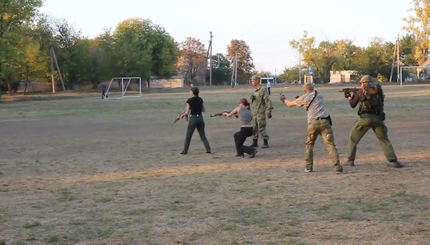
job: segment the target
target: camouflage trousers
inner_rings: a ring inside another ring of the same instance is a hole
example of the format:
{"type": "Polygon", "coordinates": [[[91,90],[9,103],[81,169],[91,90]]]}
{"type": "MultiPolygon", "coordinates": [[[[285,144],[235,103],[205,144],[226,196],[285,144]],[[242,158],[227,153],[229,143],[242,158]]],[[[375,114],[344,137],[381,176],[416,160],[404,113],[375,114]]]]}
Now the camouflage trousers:
{"type": "Polygon", "coordinates": [[[367,114],[363,114],[359,120],[355,123],[350,134],[348,145],[348,160],[355,160],[356,156],[357,146],[363,136],[367,133],[369,129],[373,130],[377,138],[387,160],[390,162],[396,161],[397,157],[390,141],[388,138],[388,130],[385,124],[378,115],[367,114]]]}
{"type": "Polygon", "coordinates": [[[335,167],[335,171],[343,169],[342,165],[340,164],[338,151],[334,142],[334,137],[332,128],[328,120],[325,119],[313,120],[309,123],[308,128],[306,144],[306,169],[313,170],[313,150],[315,142],[320,134],[329,152],[330,158],[335,167]]]}
{"type": "Polygon", "coordinates": [[[255,141],[256,140],[259,138],[259,135],[260,133],[264,140],[269,140],[269,137],[266,130],[266,117],[263,113],[263,115],[260,115],[256,114],[258,115],[253,115],[252,124],[253,122],[253,133],[252,137],[255,141]]]}

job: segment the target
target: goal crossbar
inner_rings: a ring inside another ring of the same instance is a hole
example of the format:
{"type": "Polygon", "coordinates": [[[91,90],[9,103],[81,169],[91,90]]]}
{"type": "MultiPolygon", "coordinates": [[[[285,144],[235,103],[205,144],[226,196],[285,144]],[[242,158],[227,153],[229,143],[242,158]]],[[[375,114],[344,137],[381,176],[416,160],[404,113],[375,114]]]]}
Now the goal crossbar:
{"type": "Polygon", "coordinates": [[[107,89],[106,94],[106,96],[107,100],[109,97],[109,93],[113,82],[116,81],[120,80],[121,82],[121,96],[119,97],[112,97],[116,99],[121,99],[131,97],[141,97],[142,93],[142,84],[141,77],[115,77],[113,78],[112,78],[107,89]],[[139,89],[138,94],[134,95],[131,95],[127,94],[127,92],[132,80],[137,80],[139,85],[139,89]]]}

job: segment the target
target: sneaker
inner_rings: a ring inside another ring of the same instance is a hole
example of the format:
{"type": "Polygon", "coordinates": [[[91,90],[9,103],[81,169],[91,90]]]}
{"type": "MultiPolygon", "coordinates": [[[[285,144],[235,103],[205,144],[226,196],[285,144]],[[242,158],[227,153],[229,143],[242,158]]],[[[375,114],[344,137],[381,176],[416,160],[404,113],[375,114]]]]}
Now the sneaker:
{"type": "Polygon", "coordinates": [[[344,174],[347,172],[343,169],[339,169],[341,170],[336,170],[335,173],[338,174],[344,174]]]}
{"type": "Polygon", "coordinates": [[[343,165],[348,166],[355,166],[354,160],[349,160],[343,165]]]}
{"type": "Polygon", "coordinates": [[[397,160],[390,163],[392,163],[394,167],[395,168],[401,168],[405,166],[399,162],[397,160]]]}
{"type": "Polygon", "coordinates": [[[236,157],[244,157],[243,153],[242,155],[238,154],[237,154],[236,153],[236,157]]]}
{"type": "Polygon", "coordinates": [[[184,155],[188,153],[186,151],[182,151],[180,154],[184,155]]]}
{"type": "Polygon", "coordinates": [[[211,154],[211,151],[206,151],[207,154],[211,154]]]}

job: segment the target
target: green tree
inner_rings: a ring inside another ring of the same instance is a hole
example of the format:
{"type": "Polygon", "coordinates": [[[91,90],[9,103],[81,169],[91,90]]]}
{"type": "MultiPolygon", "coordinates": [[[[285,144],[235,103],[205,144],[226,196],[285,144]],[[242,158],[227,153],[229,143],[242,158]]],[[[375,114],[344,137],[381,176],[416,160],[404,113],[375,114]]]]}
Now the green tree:
{"type": "MultiPolygon", "coordinates": [[[[12,61],[17,51],[17,45],[20,40],[20,34],[23,23],[32,20],[37,14],[38,8],[42,6],[43,0],[0,0],[0,88],[3,81],[6,80],[9,88],[9,93],[12,94],[11,78],[13,77],[12,73],[14,72],[15,68],[12,61]]],[[[1,88],[0,90],[0,97],[1,95],[1,88]]]]}
{"type": "Polygon", "coordinates": [[[406,23],[404,29],[414,36],[417,43],[417,46],[414,53],[414,57],[418,64],[420,64],[427,60],[429,56],[430,40],[430,2],[427,0],[412,0],[413,7],[408,11],[413,13],[408,17],[403,19],[406,23]]]}
{"type": "Polygon", "coordinates": [[[298,81],[299,79],[299,66],[293,66],[295,67],[285,68],[284,70],[278,77],[279,80],[282,81],[287,81],[291,82],[298,81]]]}
{"type": "Polygon", "coordinates": [[[230,44],[227,48],[227,56],[226,54],[227,59],[231,62],[233,62],[237,52],[237,66],[238,82],[245,82],[251,77],[251,73],[255,67],[253,63],[253,59],[251,55],[252,54],[250,48],[246,43],[246,42],[242,40],[238,40],[234,39],[235,40],[231,40],[230,44]]]}
{"type": "Polygon", "coordinates": [[[413,35],[409,34],[410,35],[406,35],[401,38],[400,43],[401,60],[403,64],[403,65],[410,66],[415,66],[419,65],[416,60],[415,57],[415,51],[417,47],[417,43],[415,38],[413,35]]]}
{"type": "MultiPolygon", "coordinates": [[[[213,84],[216,85],[220,85],[224,83],[229,81],[231,76],[231,65],[227,58],[223,55],[223,54],[219,53],[212,56],[213,67],[212,70],[212,76],[213,84]]],[[[209,81],[209,72],[206,72],[206,80],[209,81]]]]}

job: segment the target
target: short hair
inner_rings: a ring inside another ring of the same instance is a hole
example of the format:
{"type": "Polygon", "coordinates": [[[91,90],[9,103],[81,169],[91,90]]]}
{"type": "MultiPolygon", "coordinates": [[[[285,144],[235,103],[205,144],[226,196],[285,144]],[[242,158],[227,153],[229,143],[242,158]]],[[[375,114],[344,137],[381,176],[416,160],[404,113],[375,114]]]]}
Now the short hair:
{"type": "Polygon", "coordinates": [[[251,80],[256,80],[260,81],[260,77],[256,75],[255,75],[251,77],[251,80]]]}
{"type": "Polygon", "coordinates": [[[192,87],[191,90],[194,95],[197,96],[199,95],[199,88],[197,87],[192,87]]]}
{"type": "Polygon", "coordinates": [[[304,83],[303,87],[304,89],[313,90],[314,88],[314,84],[312,83],[304,83]]]}

